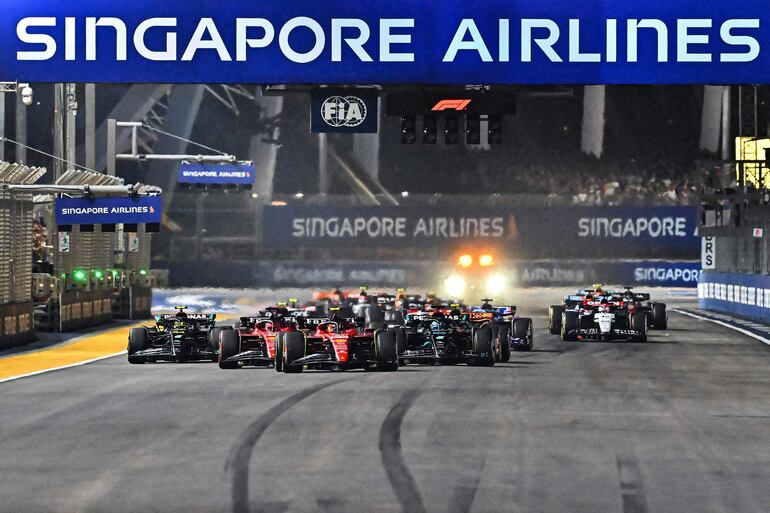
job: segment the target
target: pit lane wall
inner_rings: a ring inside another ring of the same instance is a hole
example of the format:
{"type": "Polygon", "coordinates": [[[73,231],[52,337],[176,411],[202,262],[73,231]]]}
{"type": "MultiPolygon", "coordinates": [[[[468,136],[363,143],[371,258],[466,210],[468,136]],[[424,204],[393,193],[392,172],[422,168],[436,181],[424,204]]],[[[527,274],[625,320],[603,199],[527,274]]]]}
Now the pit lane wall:
{"type": "Polygon", "coordinates": [[[698,295],[699,305],[701,309],[729,314],[770,324],[770,276],[754,274],[748,274],[708,271],[703,271],[698,286],[698,295]]]}
{"type": "MultiPolygon", "coordinates": [[[[438,283],[455,270],[429,262],[331,262],[285,261],[259,262],[207,262],[203,270],[198,262],[170,261],[153,264],[169,269],[169,286],[174,287],[190,287],[205,286],[238,288],[261,287],[356,287],[362,285],[388,287],[423,287],[436,288],[438,283]]],[[[594,283],[622,284],[632,286],[696,287],[701,273],[699,261],[643,260],[534,260],[514,262],[498,266],[494,272],[504,275],[513,286],[525,287],[546,286],[581,286],[594,283]]]]}

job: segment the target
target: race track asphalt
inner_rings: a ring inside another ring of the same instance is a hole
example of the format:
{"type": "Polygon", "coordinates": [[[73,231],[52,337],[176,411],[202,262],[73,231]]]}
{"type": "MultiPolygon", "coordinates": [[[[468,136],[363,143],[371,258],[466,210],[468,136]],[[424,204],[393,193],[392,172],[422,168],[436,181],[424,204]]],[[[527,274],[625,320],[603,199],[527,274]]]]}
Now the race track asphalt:
{"type": "Polygon", "coordinates": [[[536,322],[535,351],[513,354],[511,362],[490,368],[408,366],[395,373],[323,372],[283,375],[271,369],[221,370],[211,364],[154,364],[131,366],[121,357],[0,384],[0,511],[7,512],[453,512],[535,512],[604,513],[691,512],[768,513],[770,498],[770,347],[726,328],[672,313],[668,332],[654,332],[647,344],[563,342],[545,332],[545,306],[551,298],[539,297],[522,307],[536,322]]]}

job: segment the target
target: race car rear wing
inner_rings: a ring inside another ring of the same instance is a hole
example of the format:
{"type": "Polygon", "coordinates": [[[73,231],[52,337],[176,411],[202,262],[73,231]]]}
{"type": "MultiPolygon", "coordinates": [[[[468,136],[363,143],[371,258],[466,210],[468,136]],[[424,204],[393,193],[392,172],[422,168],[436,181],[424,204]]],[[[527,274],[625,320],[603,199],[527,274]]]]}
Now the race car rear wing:
{"type": "Polygon", "coordinates": [[[177,317],[177,314],[161,314],[155,315],[156,322],[161,322],[173,320],[184,320],[197,322],[202,323],[214,322],[216,318],[216,314],[212,313],[190,313],[183,317],[177,317]]]}

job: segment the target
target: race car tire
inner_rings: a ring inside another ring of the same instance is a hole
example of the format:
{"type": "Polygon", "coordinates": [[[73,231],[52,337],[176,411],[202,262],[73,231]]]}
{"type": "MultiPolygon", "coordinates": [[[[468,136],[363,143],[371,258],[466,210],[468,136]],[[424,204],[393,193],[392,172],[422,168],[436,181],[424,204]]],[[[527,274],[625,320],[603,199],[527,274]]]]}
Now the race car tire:
{"type": "Polygon", "coordinates": [[[493,336],[492,329],[486,325],[473,331],[472,338],[473,349],[474,355],[468,359],[469,365],[482,366],[494,366],[495,361],[493,349],[493,336]]]}
{"type": "Polygon", "coordinates": [[[522,339],[526,340],[524,344],[518,344],[514,345],[514,349],[518,351],[531,351],[533,346],[533,324],[531,318],[516,318],[513,322],[513,334],[514,338],[522,339]]]}
{"type": "Polygon", "coordinates": [[[374,340],[375,355],[377,366],[377,370],[390,372],[398,370],[399,365],[398,361],[397,344],[396,334],[392,331],[388,330],[382,330],[375,333],[374,340]]]}
{"type": "Polygon", "coordinates": [[[490,328],[492,332],[492,345],[495,362],[501,362],[501,348],[500,325],[491,325],[490,328]]]}
{"type": "Polygon", "coordinates": [[[285,332],[280,332],[276,335],[275,344],[275,350],[274,367],[277,372],[283,372],[283,344],[285,332]]]}
{"type": "Polygon", "coordinates": [[[561,332],[562,315],[564,311],[564,306],[560,305],[553,305],[549,307],[548,316],[548,329],[550,334],[559,335],[561,332]]]}
{"type": "Polygon", "coordinates": [[[569,331],[579,329],[579,316],[578,312],[570,311],[565,311],[562,316],[561,327],[561,334],[562,340],[567,341],[574,341],[578,339],[574,334],[569,334],[569,331]]]}
{"type": "Polygon", "coordinates": [[[630,315],[629,321],[631,330],[639,331],[643,334],[640,336],[634,337],[633,341],[642,342],[646,342],[647,338],[646,333],[647,324],[646,326],[646,315],[642,312],[635,312],[630,315]]]}
{"type": "Polygon", "coordinates": [[[218,355],[219,347],[219,335],[226,328],[220,327],[212,327],[209,331],[207,335],[209,347],[212,355],[211,357],[213,363],[219,361],[218,355]]]}
{"type": "Polygon", "coordinates": [[[238,354],[240,351],[240,336],[237,330],[221,330],[218,334],[218,343],[217,360],[220,369],[233,369],[238,368],[238,362],[232,361],[227,361],[227,359],[238,354]]]}
{"type": "Polygon", "coordinates": [[[283,363],[283,373],[299,373],[303,371],[303,365],[291,365],[294,361],[304,357],[305,355],[305,341],[304,336],[301,332],[295,331],[285,332],[283,341],[284,351],[286,355],[285,361],[283,363]]]}
{"type": "Polygon", "coordinates": [[[500,347],[500,362],[509,362],[511,354],[510,329],[508,325],[503,325],[499,327],[500,347]]]}
{"type": "Polygon", "coordinates": [[[147,359],[143,356],[135,356],[134,353],[147,349],[149,345],[149,335],[147,329],[143,328],[132,328],[129,333],[128,345],[127,349],[128,355],[128,362],[131,364],[144,364],[147,359]]]}
{"type": "Polygon", "coordinates": [[[375,305],[368,305],[365,310],[365,320],[367,328],[376,330],[385,328],[385,316],[383,310],[379,306],[375,305]]]}
{"type": "Polygon", "coordinates": [[[651,327],[654,329],[663,330],[667,330],[667,319],[666,304],[662,303],[653,303],[651,310],[651,327]]]}

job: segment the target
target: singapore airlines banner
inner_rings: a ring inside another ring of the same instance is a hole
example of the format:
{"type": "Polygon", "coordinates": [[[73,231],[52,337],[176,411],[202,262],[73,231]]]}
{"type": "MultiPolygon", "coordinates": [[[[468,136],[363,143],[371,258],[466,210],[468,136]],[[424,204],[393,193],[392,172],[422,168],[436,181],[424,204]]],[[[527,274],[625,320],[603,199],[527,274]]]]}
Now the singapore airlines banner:
{"type": "Polygon", "coordinates": [[[280,247],[350,247],[371,248],[379,246],[443,247],[462,247],[467,244],[515,249],[518,256],[618,256],[624,254],[631,256],[688,256],[696,258],[700,247],[700,239],[696,237],[696,209],[692,207],[557,207],[548,209],[548,215],[542,215],[541,209],[511,208],[392,207],[284,207],[264,207],[262,230],[265,244],[280,247]]]}
{"type": "Polygon", "coordinates": [[[103,0],[13,0],[4,2],[0,24],[0,81],[82,82],[164,82],[350,84],[434,83],[446,84],[665,83],[770,83],[770,25],[766,0],[716,1],[690,0],[588,0],[574,3],[561,0],[486,0],[478,3],[465,0],[299,0],[277,1],[235,0],[135,0],[131,2],[107,2],[103,0]]]}

